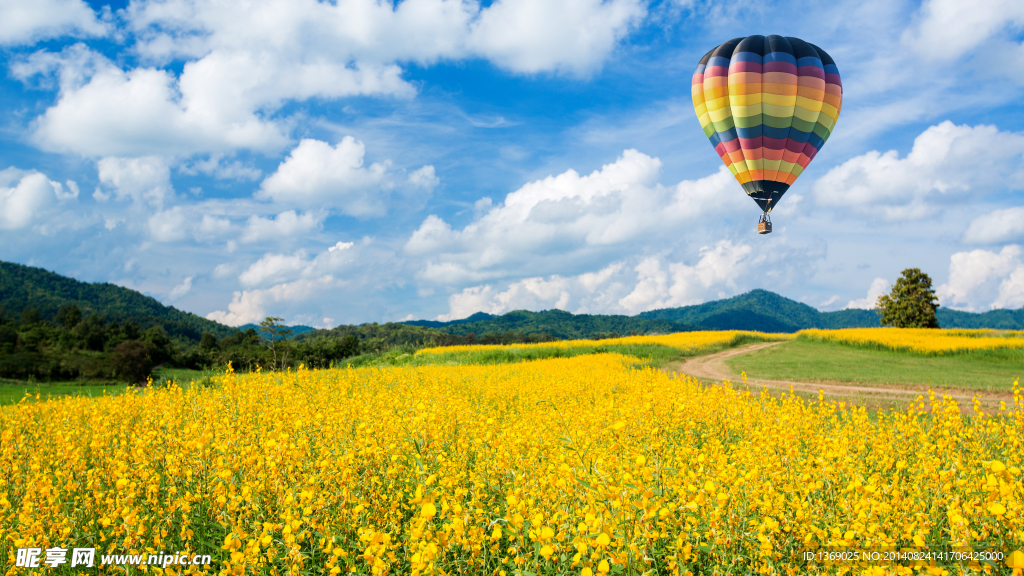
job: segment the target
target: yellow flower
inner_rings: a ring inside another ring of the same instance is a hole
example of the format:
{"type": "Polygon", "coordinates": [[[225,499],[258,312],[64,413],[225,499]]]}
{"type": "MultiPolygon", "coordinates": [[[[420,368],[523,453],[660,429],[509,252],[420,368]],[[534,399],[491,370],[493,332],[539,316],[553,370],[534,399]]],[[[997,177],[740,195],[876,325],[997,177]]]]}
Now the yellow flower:
{"type": "Polygon", "coordinates": [[[428,503],[423,504],[421,511],[421,515],[425,518],[429,519],[434,517],[436,514],[436,506],[432,503],[428,502],[428,503]]]}

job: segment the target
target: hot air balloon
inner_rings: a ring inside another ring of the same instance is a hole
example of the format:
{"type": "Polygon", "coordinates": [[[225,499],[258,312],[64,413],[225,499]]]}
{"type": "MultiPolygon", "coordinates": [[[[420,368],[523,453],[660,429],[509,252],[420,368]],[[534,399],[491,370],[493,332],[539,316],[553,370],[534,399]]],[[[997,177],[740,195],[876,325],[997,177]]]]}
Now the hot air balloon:
{"type": "Polygon", "coordinates": [[[694,109],[705,134],[723,161],[747,193],[763,211],[758,224],[759,234],[771,233],[770,212],[827,140],[839,115],[842,101],[842,87],[837,65],[826,52],[814,45],[792,37],[754,35],[728,41],[709,51],[701,60],[693,76],[692,95],[694,109]]]}

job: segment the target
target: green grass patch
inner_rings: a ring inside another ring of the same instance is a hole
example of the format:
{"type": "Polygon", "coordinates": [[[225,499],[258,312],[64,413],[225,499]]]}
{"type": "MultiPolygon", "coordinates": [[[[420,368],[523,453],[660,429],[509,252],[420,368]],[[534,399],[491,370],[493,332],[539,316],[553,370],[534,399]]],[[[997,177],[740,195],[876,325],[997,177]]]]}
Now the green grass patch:
{"type": "Polygon", "coordinates": [[[810,382],[829,381],[857,383],[918,384],[946,388],[999,392],[1011,391],[1015,378],[1024,377],[1024,356],[1021,351],[1009,349],[992,350],[936,356],[886,349],[877,349],[798,338],[790,342],[734,357],[725,362],[735,373],[746,372],[750,378],[785,379],[810,382]]]}
{"type": "Polygon", "coordinates": [[[30,401],[36,401],[37,395],[40,401],[62,397],[73,396],[82,396],[97,397],[106,395],[123,394],[129,387],[122,382],[113,381],[105,382],[88,381],[83,383],[77,381],[55,382],[29,382],[6,379],[0,379],[0,406],[16,404],[22,400],[28,392],[31,396],[30,401]]]}

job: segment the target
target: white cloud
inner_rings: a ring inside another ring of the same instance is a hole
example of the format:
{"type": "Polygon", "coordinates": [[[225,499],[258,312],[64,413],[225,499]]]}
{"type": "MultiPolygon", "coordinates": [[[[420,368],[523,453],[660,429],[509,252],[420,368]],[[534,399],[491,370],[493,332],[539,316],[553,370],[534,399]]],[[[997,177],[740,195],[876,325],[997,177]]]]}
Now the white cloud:
{"type": "Polygon", "coordinates": [[[153,214],[147,221],[150,237],[157,242],[175,242],[183,239],[187,237],[188,230],[191,226],[184,209],[180,205],[167,210],[159,211],[153,214]]]}
{"type": "MultiPolygon", "coordinates": [[[[99,180],[105,185],[113,187],[113,192],[118,200],[130,199],[136,203],[144,202],[161,208],[166,200],[173,198],[173,191],[170,179],[170,170],[165,160],[156,156],[137,158],[127,158],[109,157],[100,159],[97,163],[99,180]]],[[[101,192],[93,195],[101,200],[106,198],[107,193],[101,192]]]]}
{"type": "Polygon", "coordinates": [[[297,214],[293,209],[279,213],[275,218],[266,218],[255,215],[250,216],[246,223],[245,230],[241,238],[242,242],[248,243],[271,240],[278,240],[311,233],[319,228],[322,218],[308,212],[297,214]]]}
{"type": "Polygon", "coordinates": [[[557,2],[546,0],[499,0],[481,12],[479,19],[473,25],[468,44],[478,53],[506,69],[518,72],[533,73],[548,71],[564,71],[580,75],[589,73],[598,68],[612,51],[619,40],[646,15],[645,5],[637,0],[624,0],[605,2],[601,0],[572,0],[557,2]]]}
{"type": "Polygon", "coordinates": [[[246,1],[146,0],[131,3],[121,14],[144,66],[127,70],[94,53],[95,70],[80,71],[72,60],[44,54],[36,60],[61,61],[61,76],[78,75],[78,83],[62,83],[58,101],[36,120],[33,141],[45,150],[90,156],[169,155],[185,157],[201,153],[222,153],[240,149],[274,152],[288,144],[289,121],[275,114],[288,102],[361,96],[409,98],[417,92],[404,78],[401,65],[483,57],[514,73],[562,72],[587,75],[600,67],[618,43],[646,13],[640,0],[589,0],[496,2],[482,9],[477,2],[458,0],[406,0],[396,3],[362,0],[332,3],[309,0],[273,0],[255,4],[246,1]],[[175,61],[185,61],[180,75],[160,67],[175,61]]]}
{"type": "Polygon", "coordinates": [[[426,65],[440,60],[484,57],[511,71],[529,73],[557,71],[587,72],[606,59],[617,43],[646,14],[643,4],[637,0],[498,1],[482,9],[478,3],[459,0],[406,0],[395,4],[364,0],[328,4],[305,0],[276,0],[253,5],[238,0],[214,3],[189,0],[132,3],[126,14],[139,39],[138,51],[151,58],[200,57],[213,52],[262,54],[270,51],[284,56],[277,66],[294,69],[292,87],[276,88],[325,96],[334,86],[326,81],[344,73],[350,63],[383,65],[411,60],[426,65]]]}
{"type": "Polygon", "coordinates": [[[1014,240],[1024,236],[1024,206],[998,209],[973,219],[964,234],[963,238],[964,242],[976,244],[995,244],[1014,240]]]}
{"type": "Polygon", "coordinates": [[[239,279],[245,286],[254,286],[264,284],[277,283],[301,277],[317,277],[338,271],[346,264],[358,257],[352,242],[339,242],[309,260],[303,250],[290,255],[268,253],[252,264],[239,275],[239,279]]]}
{"type": "Polygon", "coordinates": [[[1006,245],[999,253],[982,249],[952,254],[950,261],[948,283],[938,286],[936,293],[943,306],[965,309],[971,311],[983,311],[988,309],[1005,308],[1016,309],[1024,306],[1024,262],[1022,258],[1023,251],[1019,245],[1006,245]]]}
{"type": "Polygon", "coordinates": [[[402,191],[408,194],[417,194],[422,198],[427,197],[438,182],[432,166],[425,166],[407,177],[408,185],[404,185],[400,171],[393,169],[389,160],[364,167],[365,145],[346,135],[334,148],[326,142],[305,138],[279,166],[276,172],[263,181],[256,198],[269,199],[281,204],[314,208],[333,207],[350,216],[380,216],[386,213],[392,191],[402,191]]]}
{"type": "Polygon", "coordinates": [[[0,5],[0,45],[30,44],[42,40],[68,35],[83,37],[88,36],[104,36],[107,32],[107,26],[97,19],[95,14],[83,0],[4,0],[0,5]]]}
{"type": "Polygon", "coordinates": [[[461,230],[455,230],[437,215],[429,215],[404,245],[404,253],[424,258],[425,263],[418,276],[424,280],[451,285],[499,278],[518,266],[536,269],[545,254],[553,250],[560,256],[551,266],[562,266],[565,261],[589,254],[610,253],[633,242],[651,242],[658,238],[678,239],[679,226],[710,221],[750,202],[736,188],[735,180],[724,168],[707,177],[666,187],[657,183],[661,168],[661,161],[633,150],[626,150],[615,162],[584,176],[571,169],[559,175],[532,182],[507,195],[502,204],[478,203],[476,218],[461,230]]]}
{"type": "Polygon", "coordinates": [[[239,280],[246,285],[259,285],[270,279],[277,279],[284,275],[291,275],[304,270],[311,266],[311,262],[307,261],[302,253],[292,255],[268,254],[253,264],[239,276],[239,280]]]}
{"type": "Polygon", "coordinates": [[[960,126],[947,121],[926,130],[916,138],[911,152],[901,160],[895,150],[884,153],[873,151],[851,159],[832,169],[814,184],[815,198],[820,205],[853,209],[864,214],[879,216],[892,221],[919,219],[935,214],[942,205],[987,193],[1021,188],[1024,180],[1024,135],[1000,131],[994,126],[960,126]]]}
{"type": "Polygon", "coordinates": [[[170,300],[176,300],[187,294],[191,289],[194,275],[186,277],[182,283],[171,290],[168,296],[170,300]]]}
{"type": "Polygon", "coordinates": [[[469,287],[449,297],[449,312],[438,316],[437,320],[446,321],[464,318],[481,311],[493,314],[500,314],[517,309],[557,309],[568,310],[572,305],[577,313],[586,313],[590,308],[604,309],[609,306],[615,306],[615,301],[626,289],[619,279],[625,267],[620,263],[614,263],[599,271],[570,277],[554,275],[547,278],[537,277],[523,279],[509,284],[505,290],[500,290],[491,285],[469,287]]]}
{"type": "Polygon", "coordinates": [[[202,238],[219,237],[229,234],[232,230],[232,226],[231,221],[227,218],[219,217],[208,214],[203,214],[202,218],[196,227],[195,231],[197,238],[202,238]]]}
{"type": "MultiPolygon", "coordinates": [[[[36,222],[53,206],[59,202],[75,199],[77,187],[72,188],[72,194],[64,193],[62,184],[49,180],[44,174],[34,171],[24,171],[11,167],[0,171],[0,229],[9,230],[23,229],[36,222]]],[[[69,187],[73,183],[69,181],[69,187]]]]}
{"type": "Polygon", "coordinates": [[[259,179],[262,175],[262,171],[252,166],[247,166],[236,160],[229,163],[225,162],[223,154],[211,154],[207,160],[195,162],[181,166],[179,170],[185,174],[194,175],[201,173],[214,176],[217,180],[247,180],[254,181],[259,179]]]}
{"type": "Polygon", "coordinates": [[[844,309],[871,309],[875,308],[879,297],[890,292],[890,285],[888,281],[883,278],[875,278],[869,287],[865,298],[852,300],[848,302],[844,309]]]}
{"type": "Polygon", "coordinates": [[[432,190],[440,184],[440,179],[435,175],[435,170],[433,166],[427,165],[411,173],[408,178],[409,184],[416,188],[427,190],[432,190]]]}
{"type": "Polygon", "coordinates": [[[317,278],[304,279],[278,284],[269,288],[234,292],[232,301],[228,306],[228,311],[215,311],[207,314],[206,318],[231,326],[235,326],[262,321],[268,314],[268,308],[275,304],[301,302],[317,296],[321,291],[340,286],[341,282],[329,275],[317,278]]]}
{"type": "Polygon", "coordinates": [[[1024,4],[1016,0],[986,0],[979,2],[964,2],[957,0],[925,0],[921,7],[916,24],[904,33],[902,40],[926,59],[951,60],[966,54],[999,33],[1011,28],[1024,26],[1024,4]]]}
{"type": "Polygon", "coordinates": [[[151,68],[136,68],[125,72],[101,55],[79,48],[65,50],[60,56],[45,53],[37,54],[34,65],[27,65],[19,69],[22,78],[57,70],[61,78],[60,94],[56,103],[35,120],[31,140],[44,150],[77,154],[88,157],[107,156],[170,155],[186,156],[196,153],[216,153],[242,148],[264,151],[277,150],[289,142],[283,127],[258,115],[254,106],[243,106],[220,95],[208,93],[212,88],[189,74],[191,67],[187,64],[180,80],[166,70],[151,68]]]}
{"type": "Polygon", "coordinates": [[[633,314],[652,309],[683,306],[700,303],[710,298],[720,298],[736,292],[738,288],[737,281],[752,265],[764,258],[751,257],[753,250],[750,246],[721,240],[714,247],[706,246],[701,248],[698,262],[692,266],[681,263],[671,263],[666,273],[659,259],[652,257],[646,258],[636,266],[637,282],[632,292],[618,302],[621,306],[633,314]]]}

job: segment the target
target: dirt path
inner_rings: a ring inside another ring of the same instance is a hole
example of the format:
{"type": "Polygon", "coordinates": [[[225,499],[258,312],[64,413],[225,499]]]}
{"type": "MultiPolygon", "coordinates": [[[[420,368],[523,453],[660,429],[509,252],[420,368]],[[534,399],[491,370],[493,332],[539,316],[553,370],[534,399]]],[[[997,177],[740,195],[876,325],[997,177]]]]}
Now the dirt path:
{"type": "MultiPolygon", "coordinates": [[[[962,410],[972,410],[974,397],[978,398],[986,412],[997,410],[1001,400],[1012,406],[1012,393],[1001,394],[988,392],[937,388],[928,384],[850,383],[825,381],[819,382],[803,382],[792,380],[777,380],[747,377],[749,386],[774,390],[789,391],[817,396],[819,391],[832,400],[846,400],[872,406],[907,406],[919,396],[923,396],[927,404],[930,387],[938,397],[946,393],[959,403],[962,410]]],[[[726,362],[728,358],[780,345],[786,342],[768,342],[743,346],[704,356],[690,358],[681,363],[672,364],[666,369],[699,378],[717,381],[728,380],[735,385],[742,385],[742,376],[733,372],[726,362]]]]}

